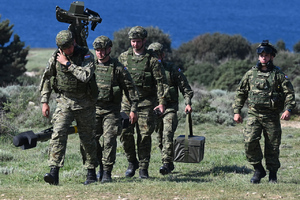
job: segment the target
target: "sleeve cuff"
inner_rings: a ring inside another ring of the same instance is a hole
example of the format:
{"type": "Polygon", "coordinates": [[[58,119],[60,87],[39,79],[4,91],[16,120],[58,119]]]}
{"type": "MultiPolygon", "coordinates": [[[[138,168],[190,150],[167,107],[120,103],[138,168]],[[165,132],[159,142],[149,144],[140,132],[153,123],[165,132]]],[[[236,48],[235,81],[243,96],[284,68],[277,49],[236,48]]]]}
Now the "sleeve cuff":
{"type": "Polygon", "coordinates": [[[234,114],[241,114],[241,111],[238,109],[234,109],[234,114]]]}

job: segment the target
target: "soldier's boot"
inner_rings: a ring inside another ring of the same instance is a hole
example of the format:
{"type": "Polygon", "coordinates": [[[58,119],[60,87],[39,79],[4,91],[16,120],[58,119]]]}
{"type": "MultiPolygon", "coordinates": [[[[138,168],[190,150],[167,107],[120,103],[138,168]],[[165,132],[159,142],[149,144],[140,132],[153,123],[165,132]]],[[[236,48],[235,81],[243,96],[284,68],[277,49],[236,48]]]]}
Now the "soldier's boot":
{"type": "Polygon", "coordinates": [[[103,175],[103,165],[101,162],[100,167],[100,168],[98,172],[97,173],[97,178],[99,182],[101,182],[103,175]]]}
{"type": "Polygon", "coordinates": [[[87,173],[87,177],[85,183],[84,181],[84,185],[86,185],[97,182],[97,179],[96,175],[95,168],[93,169],[88,169],[87,173]]]}
{"type": "Polygon", "coordinates": [[[161,166],[159,172],[163,175],[165,175],[172,172],[174,169],[175,168],[173,162],[169,162],[171,163],[164,163],[162,167],[161,166]]]}
{"type": "Polygon", "coordinates": [[[128,177],[133,177],[135,175],[135,171],[139,168],[139,163],[137,160],[133,162],[129,162],[128,168],[127,169],[125,173],[125,176],[128,177]]]}
{"type": "Polygon", "coordinates": [[[59,167],[53,167],[52,169],[51,167],[50,173],[46,173],[44,176],[44,181],[50,184],[51,185],[58,185],[59,183],[59,167]]]}
{"type": "Polygon", "coordinates": [[[112,182],[111,173],[111,171],[103,171],[103,177],[101,181],[101,183],[103,183],[112,182]]]}
{"type": "Polygon", "coordinates": [[[145,179],[149,178],[148,169],[140,169],[139,172],[139,178],[144,179],[145,179]]]}
{"type": "Polygon", "coordinates": [[[261,179],[262,178],[266,176],[266,172],[264,168],[260,162],[259,164],[257,164],[253,165],[255,170],[254,174],[250,181],[251,183],[255,184],[259,184],[261,179]]]}
{"type": "Polygon", "coordinates": [[[269,174],[269,182],[272,183],[277,183],[277,171],[270,171],[269,174]]]}
{"type": "Polygon", "coordinates": [[[171,173],[175,168],[174,163],[172,162],[169,163],[169,169],[171,173]]]}

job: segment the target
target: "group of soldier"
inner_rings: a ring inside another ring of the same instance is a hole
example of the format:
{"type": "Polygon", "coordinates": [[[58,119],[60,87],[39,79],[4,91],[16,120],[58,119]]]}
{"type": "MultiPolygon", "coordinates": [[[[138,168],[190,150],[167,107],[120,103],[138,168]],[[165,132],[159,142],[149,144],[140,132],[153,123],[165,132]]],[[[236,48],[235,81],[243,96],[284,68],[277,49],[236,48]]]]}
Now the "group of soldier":
{"type": "MultiPolygon", "coordinates": [[[[112,181],[111,175],[116,158],[117,139],[119,135],[128,163],[128,167],[125,173],[125,177],[133,177],[139,168],[139,177],[145,179],[149,177],[149,167],[152,141],[151,136],[158,124],[159,146],[162,152],[162,165],[158,170],[163,176],[174,171],[173,159],[174,155],[173,144],[174,133],[177,127],[178,96],[180,91],[184,97],[186,107],[184,112],[191,113],[193,92],[181,69],[164,60],[165,55],[163,45],[156,42],[146,47],[147,32],[142,26],[137,26],[130,29],[128,36],[132,46],[117,58],[111,58],[112,41],[107,36],[99,36],[93,41],[96,57],[86,48],[77,45],[70,30],[63,30],[56,35],[56,43],[58,47],[49,60],[40,85],[42,112],[45,117],[50,117],[49,97],[53,89],[57,94],[57,105],[52,117],[53,132],[49,147],[49,159],[50,173],[45,173],[44,180],[50,184],[59,185],[59,170],[64,164],[65,155],[68,135],[67,130],[74,120],[77,124],[81,147],[80,146],[83,162],[87,170],[85,185],[99,181],[103,183],[112,181]],[[130,122],[128,127],[123,129],[120,112],[126,113],[130,122]],[[104,139],[100,146],[100,137],[104,139]],[[97,174],[95,169],[100,168],[97,174]]],[[[242,122],[241,110],[245,102],[248,101],[248,121],[244,133],[246,158],[256,169],[250,183],[259,183],[262,178],[266,176],[266,172],[261,163],[263,156],[259,141],[263,132],[265,140],[265,153],[266,165],[269,172],[269,182],[277,183],[277,172],[280,166],[279,157],[279,149],[281,138],[281,132],[280,119],[288,120],[295,105],[295,96],[292,84],[279,68],[272,63],[277,51],[268,41],[264,41],[257,47],[258,63],[245,74],[238,87],[234,105],[234,120],[238,123],[242,122]]]]}
{"type": "Polygon", "coordinates": [[[173,141],[174,133],[177,127],[178,89],[184,95],[186,105],[185,112],[192,112],[191,103],[193,92],[181,70],[170,64],[166,64],[163,59],[164,55],[162,43],[153,43],[147,49],[146,45],[147,31],[142,26],[137,26],[130,29],[128,36],[132,46],[117,59],[110,56],[112,42],[107,36],[99,36],[93,41],[96,57],[87,49],[77,45],[70,30],[63,30],[56,35],[56,43],[58,47],[49,60],[40,85],[42,112],[45,117],[50,117],[50,108],[48,104],[52,89],[57,93],[56,101],[57,105],[52,117],[53,131],[49,147],[49,159],[50,173],[45,173],[44,180],[50,184],[59,185],[59,169],[63,167],[65,156],[68,135],[67,130],[74,120],[77,124],[81,147],[80,147],[84,165],[87,170],[85,185],[99,181],[103,183],[112,181],[111,174],[116,159],[117,139],[119,135],[128,163],[128,167],[125,173],[125,177],[133,177],[139,168],[139,177],[145,179],[149,177],[148,169],[150,160],[152,140],[151,136],[155,129],[155,124],[162,124],[161,133],[162,165],[159,170],[164,176],[174,170],[173,157],[173,141]],[[130,122],[128,127],[122,128],[120,111],[127,114],[130,122]],[[103,140],[103,145],[99,141],[101,136],[103,140]],[[163,123],[156,123],[159,118],[163,123]],[[97,174],[95,169],[100,168],[97,174]]]}

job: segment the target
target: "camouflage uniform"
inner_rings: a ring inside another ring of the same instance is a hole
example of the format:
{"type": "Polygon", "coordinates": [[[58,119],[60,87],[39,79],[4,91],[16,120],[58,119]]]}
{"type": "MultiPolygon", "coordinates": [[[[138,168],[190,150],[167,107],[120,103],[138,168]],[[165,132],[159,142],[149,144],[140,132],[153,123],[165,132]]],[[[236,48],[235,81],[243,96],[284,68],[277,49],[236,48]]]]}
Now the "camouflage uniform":
{"type": "MultiPolygon", "coordinates": [[[[162,73],[162,66],[155,55],[149,50],[145,49],[143,54],[139,55],[135,55],[133,50],[131,47],[119,56],[119,60],[127,69],[130,73],[137,87],[139,93],[138,116],[138,121],[134,124],[123,130],[120,139],[123,145],[127,159],[130,163],[137,162],[134,135],[134,128],[136,128],[137,136],[137,146],[140,170],[147,170],[149,165],[151,149],[151,142],[152,144],[151,135],[155,128],[155,120],[153,112],[153,109],[157,103],[164,105],[166,104],[165,98],[168,91],[166,83],[164,85],[165,78],[162,73]]],[[[121,110],[128,114],[130,110],[130,104],[127,98],[123,95],[122,105],[121,110]]]]}
{"type": "MultiPolygon", "coordinates": [[[[67,141],[68,136],[67,131],[74,119],[76,120],[80,139],[87,153],[87,161],[85,165],[86,169],[94,169],[97,165],[97,159],[95,150],[96,146],[93,133],[95,117],[95,98],[93,98],[89,88],[95,69],[93,53],[79,46],[75,46],[73,56],[66,56],[71,64],[68,69],[56,61],[58,50],[55,51],[49,60],[41,81],[40,87],[41,97],[41,103],[48,103],[53,88],[58,95],[56,99],[57,103],[57,106],[52,118],[53,128],[53,133],[50,141],[49,158],[49,167],[63,167],[64,163],[67,141]]],[[[57,37],[63,34],[61,30],[57,37]]]]}
{"type": "Polygon", "coordinates": [[[168,99],[165,113],[162,117],[158,118],[158,130],[159,146],[162,151],[162,163],[169,163],[173,162],[174,153],[173,150],[173,142],[174,134],[176,130],[178,123],[177,115],[178,107],[178,95],[179,97],[178,88],[184,97],[186,105],[192,105],[191,100],[193,96],[193,92],[186,78],[182,72],[180,68],[176,67],[170,63],[163,62],[163,64],[165,71],[169,87],[170,87],[169,92],[170,97],[168,99]]]}
{"type": "Polygon", "coordinates": [[[248,100],[248,121],[244,133],[245,149],[247,160],[253,165],[260,163],[263,158],[263,154],[259,143],[262,131],[265,138],[265,156],[267,169],[276,172],[280,166],[279,157],[279,148],[281,141],[281,136],[280,113],[283,109],[288,110],[292,110],[295,106],[295,99],[294,90],[292,84],[284,74],[278,67],[274,66],[271,71],[265,72],[260,71],[259,67],[255,66],[244,75],[237,89],[234,106],[233,104],[234,113],[240,114],[245,101],[248,100]]]}
{"type": "Polygon", "coordinates": [[[121,106],[122,94],[125,94],[130,101],[131,106],[130,109],[131,112],[136,112],[137,110],[138,94],[135,86],[129,73],[119,61],[115,59],[111,59],[103,64],[97,62],[95,71],[97,83],[100,92],[98,98],[96,105],[96,141],[98,141],[103,134],[104,141],[103,142],[103,158],[101,147],[99,143],[97,149],[98,159],[103,161],[104,171],[112,171],[113,165],[115,163],[116,155],[117,142],[116,140],[117,136],[121,134],[122,127],[121,126],[121,119],[120,112],[121,106]]]}

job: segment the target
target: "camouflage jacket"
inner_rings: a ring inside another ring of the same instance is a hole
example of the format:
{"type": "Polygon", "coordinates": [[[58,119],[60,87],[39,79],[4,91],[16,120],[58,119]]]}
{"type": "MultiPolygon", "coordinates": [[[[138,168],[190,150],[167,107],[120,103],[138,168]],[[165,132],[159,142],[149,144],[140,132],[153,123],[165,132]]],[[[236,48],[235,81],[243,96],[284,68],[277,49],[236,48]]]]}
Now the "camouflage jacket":
{"type": "Polygon", "coordinates": [[[67,69],[58,62],[56,60],[58,49],[53,53],[47,64],[47,66],[42,77],[40,85],[41,99],[41,103],[48,103],[52,90],[53,89],[58,93],[68,99],[72,99],[73,104],[81,101],[88,98],[92,101],[91,97],[89,93],[89,82],[93,76],[95,70],[94,57],[92,53],[86,49],[79,46],[75,46],[73,56],[66,56],[71,63],[70,67],[67,69]],[[65,91],[58,90],[58,88],[64,88],[65,91]],[[70,83],[72,85],[62,85],[66,83],[70,83]]]}
{"type": "Polygon", "coordinates": [[[103,114],[111,112],[120,112],[121,106],[122,96],[125,95],[130,102],[132,112],[137,112],[138,96],[138,92],[136,87],[129,73],[121,63],[116,59],[109,58],[111,59],[105,63],[100,63],[96,59],[96,70],[95,72],[96,76],[96,80],[99,91],[98,99],[96,105],[96,114],[103,114]]]}
{"type": "MultiPolygon", "coordinates": [[[[162,71],[163,68],[161,64],[158,60],[156,56],[150,50],[145,50],[145,54],[139,55],[135,55],[132,48],[129,48],[127,52],[122,53],[119,57],[119,61],[126,67],[130,74],[136,84],[139,94],[139,102],[138,106],[141,107],[146,106],[155,105],[157,100],[161,104],[166,105],[166,99],[168,92],[169,88],[166,82],[166,79],[162,71]]],[[[128,104],[128,100],[123,96],[122,104],[128,104]]]]}
{"type": "Polygon", "coordinates": [[[182,72],[181,69],[175,66],[171,63],[162,62],[163,65],[165,70],[167,80],[169,87],[169,94],[167,102],[167,109],[170,108],[174,109],[178,112],[178,100],[179,94],[178,90],[181,92],[184,97],[185,103],[185,105],[192,105],[191,100],[194,94],[185,76],[182,72]]]}
{"type": "Polygon", "coordinates": [[[265,113],[280,113],[283,109],[288,110],[292,110],[296,106],[294,90],[292,85],[285,74],[277,67],[274,67],[271,71],[267,72],[262,72],[255,66],[244,75],[236,91],[235,101],[233,107],[235,114],[240,114],[244,104],[248,99],[248,108],[254,112],[265,113]]]}

